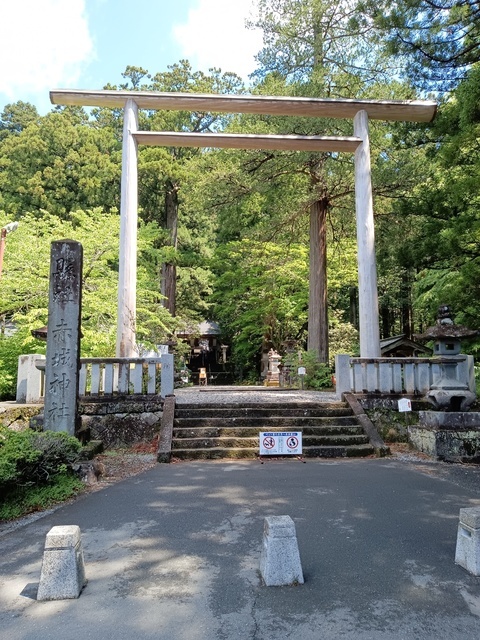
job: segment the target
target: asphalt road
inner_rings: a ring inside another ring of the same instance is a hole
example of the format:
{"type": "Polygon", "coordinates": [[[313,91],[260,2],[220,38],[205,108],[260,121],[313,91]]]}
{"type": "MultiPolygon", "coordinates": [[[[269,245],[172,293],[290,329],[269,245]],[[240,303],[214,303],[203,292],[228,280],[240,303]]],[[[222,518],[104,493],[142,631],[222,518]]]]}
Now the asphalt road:
{"type": "Polygon", "coordinates": [[[454,563],[459,508],[480,505],[480,467],[418,461],[409,458],[326,461],[287,461],[192,462],[158,466],[142,474],[88,495],[15,530],[4,530],[0,538],[0,636],[14,640],[154,640],[285,640],[292,637],[304,640],[428,639],[471,640],[480,638],[480,580],[454,563]],[[35,598],[46,534],[53,525],[76,524],[81,527],[88,583],[78,600],[37,603],[35,598]],[[264,516],[290,515],[295,523],[306,584],[294,587],[264,587],[258,573],[264,516]]]}

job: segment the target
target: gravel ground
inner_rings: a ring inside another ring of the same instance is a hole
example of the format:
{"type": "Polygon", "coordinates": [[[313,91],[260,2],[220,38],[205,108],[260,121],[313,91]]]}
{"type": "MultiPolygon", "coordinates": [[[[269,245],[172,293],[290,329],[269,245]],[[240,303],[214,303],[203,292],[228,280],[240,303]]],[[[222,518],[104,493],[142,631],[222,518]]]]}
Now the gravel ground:
{"type": "Polygon", "coordinates": [[[335,392],[323,392],[271,387],[253,386],[219,386],[197,387],[175,389],[176,404],[199,403],[259,403],[278,402],[286,399],[296,402],[339,402],[335,392]]]}

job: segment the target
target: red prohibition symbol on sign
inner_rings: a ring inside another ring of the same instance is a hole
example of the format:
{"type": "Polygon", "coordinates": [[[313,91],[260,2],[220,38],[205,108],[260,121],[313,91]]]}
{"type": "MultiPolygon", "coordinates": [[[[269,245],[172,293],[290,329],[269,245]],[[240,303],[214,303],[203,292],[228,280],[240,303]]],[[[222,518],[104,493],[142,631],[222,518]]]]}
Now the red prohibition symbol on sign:
{"type": "Polygon", "coordinates": [[[263,440],[263,445],[265,449],[270,449],[274,448],[275,444],[275,438],[271,437],[265,437],[263,440]]]}
{"type": "Polygon", "coordinates": [[[293,449],[297,448],[299,444],[298,439],[298,438],[294,436],[290,436],[287,440],[286,442],[287,446],[289,449],[293,449]]]}

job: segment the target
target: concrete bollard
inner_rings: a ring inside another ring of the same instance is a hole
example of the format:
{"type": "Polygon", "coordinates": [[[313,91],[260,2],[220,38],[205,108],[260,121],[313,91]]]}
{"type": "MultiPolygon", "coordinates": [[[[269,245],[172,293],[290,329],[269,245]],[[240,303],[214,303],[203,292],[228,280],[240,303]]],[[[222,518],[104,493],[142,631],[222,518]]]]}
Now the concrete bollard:
{"type": "Polygon", "coordinates": [[[265,518],[264,523],[263,546],[260,561],[260,571],[266,586],[284,586],[304,583],[304,581],[294,523],[290,516],[271,516],[265,518]]]}
{"type": "Polygon", "coordinates": [[[480,576],[480,507],[473,507],[471,508],[464,508],[460,509],[455,558],[455,563],[461,566],[475,576],[480,576]]]}
{"type": "Polygon", "coordinates": [[[79,597],[81,591],[87,582],[85,571],[80,528],[74,524],[69,526],[55,526],[47,533],[37,597],[38,601],[51,600],[74,599],[79,597]]]}

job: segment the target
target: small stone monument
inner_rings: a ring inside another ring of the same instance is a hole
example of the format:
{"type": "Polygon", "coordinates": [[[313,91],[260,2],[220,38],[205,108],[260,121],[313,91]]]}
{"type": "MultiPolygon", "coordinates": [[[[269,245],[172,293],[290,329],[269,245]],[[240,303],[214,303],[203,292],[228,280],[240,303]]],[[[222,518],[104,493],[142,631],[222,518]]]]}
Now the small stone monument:
{"type": "Polygon", "coordinates": [[[294,523],[290,516],[271,516],[264,519],[264,527],[263,543],[260,561],[260,571],[266,586],[285,586],[305,583],[304,581],[294,523]]]}
{"type": "Polygon", "coordinates": [[[76,524],[68,526],[55,526],[47,533],[37,597],[39,601],[52,600],[77,599],[87,582],[85,571],[80,529],[76,524]]]}
{"type": "Polygon", "coordinates": [[[48,329],[47,334],[47,348],[45,368],[45,393],[44,426],[45,430],[66,432],[73,436],[76,432],[80,354],[81,290],[83,253],[81,244],[71,240],[52,241],[51,250],[48,329]]]}
{"type": "Polygon", "coordinates": [[[475,576],[480,576],[480,507],[472,507],[460,509],[455,558],[455,563],[461,566],[475,576]]]}

